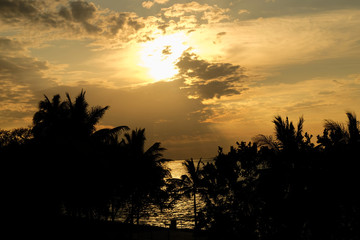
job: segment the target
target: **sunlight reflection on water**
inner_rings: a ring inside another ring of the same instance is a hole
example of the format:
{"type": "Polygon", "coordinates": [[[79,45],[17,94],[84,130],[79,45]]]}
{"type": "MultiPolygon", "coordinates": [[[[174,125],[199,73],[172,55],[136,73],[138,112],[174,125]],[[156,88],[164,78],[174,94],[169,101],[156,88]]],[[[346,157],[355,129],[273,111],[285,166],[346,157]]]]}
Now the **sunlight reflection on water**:
{"type": "MultiPolygon", "coordinates": [[[[177,228],[186,228],[193,229],[194,227],[193,198],[189,199],[184,197],[176,203],[173,209],[163,211],[163,213],[157,210],[149,215],[151,216],[147,219],[143,219],[142,223],[155,226],[165,227],[169,227],[171,219],[176,219],[177,223],[177,228]]],[[[179,178],[183,175],[186,174],[186,170],[183,164],[185,160],[174,160],[167,163],[167,167],[170,168],[172,177],[175,178],[179,178]]],[[[205,203],[201,201],[200,196],[197,196],[197,207],[199,210],[204,207],[205,203]]],[[[202,159],[202,162],[205,164],[214,160],[210,159],[202,159]]],[[[194,159],[195,166],[197,166],[199,159],[194,159]]]]}

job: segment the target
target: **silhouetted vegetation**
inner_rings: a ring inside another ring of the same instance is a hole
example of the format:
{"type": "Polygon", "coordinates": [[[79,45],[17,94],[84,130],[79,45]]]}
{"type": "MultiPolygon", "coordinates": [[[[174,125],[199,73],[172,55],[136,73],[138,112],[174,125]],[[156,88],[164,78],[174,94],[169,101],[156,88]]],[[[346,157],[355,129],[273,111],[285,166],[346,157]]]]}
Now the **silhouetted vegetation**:
{"type": "Polygon", "coordinates": [[[60,95],[55,95],[51,100],[46,96],[39,103],[39,108],[33,118],[33,126],[26,128],[0,131],[0,156],[3,174],[7,188],[3,194],[9,199],[10,215],[18,220],[29,219],[32,226],[44,226],[47,222],[57,221],[65,216],[78,219],[113,221],[120,217],[132,223],[135,218],[138,224],[140,217],[146,216],[146,212],[152,207],[165,207],[169,197],[166,190],[165,178],[169,178],[170,174],[163,164],[166,160],[161,156],[164,150],[159,143],[154,143],[149,149],[145,150],[145,129],[139,129],[126,133],[130,129],[124,125],[113,128],[96,130],[96,126],[109,107],[89,107],[83,90],[73,101],[68,93],[66,100],[61,100],[60,95]]]}
{"type": "Polygon", "coordinates": [[[303,132],[304,119],[300,118],[296,127],[289,119],[276,116],[274,120],[275,130],[275,137],[259,135],[254,138],[254,143],[237,143],[236,147],[231,147],[229,153],[224,153],[220,147],[218,154],[213,163],[208,163],[201,169],[201,187],[207,189],[201,194],[206,204],[205,210],[208,224],[208,229],[212,232],[211,236],[215,239],[221,238],[234,239],[359,239],[360,207],[359,191],[360,178],[358,173],[360,150],[359,123],[356,119],[355,114],[347,113],[348,121],[347,126],[330,120],[325,121],[323,134],[317,137],[317,145],[311,142],[312,135],[303,132]]]}
{"type": "Polygon", "coordinates": [[[193,199],[195,229],[207,229],[210,239],[359,239],[360,219],[359,175],[360,137],[359,123],[354,113],[347,113],[348,122],[344,124],[325,119],[323,134],[317,137],[316,145],[311,136],[303,130],[304,119],[301,117],[296,125],[287,118],[276,116],[273,121],[275,128],[275,136],[257,135],[252,143],[239,142],[226,153],[220,146],[214,161],[205,164],[200,160],[197,164],[191,159],[184,162],[187,174],[178,179],[172,179],[169,171],[164,164],[168,160],[163,158],[164,149],[160,143],[155,143],[145,150],[145,129],[131,130],[125,126],[97,130],[96,126],[109,107],[89,107],[83,90],[74,100],[67,93],[65,101],[57,94],[50,100],[46,95],[40,103],[31,127],[11,130],[0,130],[0,157],[5,186],[3,193],[5,207],[11,210],[9,221],[26,219],[33,222],[32,226],[49,222],[79,219],[90,221],[112,221],[119,220],[131,224],[137,223],[156,207],[163,209],[169,207],[183,196],[193,199]],[[200,197],[205,203],[205,208],[200,209],[197,204],[200,197]]]}

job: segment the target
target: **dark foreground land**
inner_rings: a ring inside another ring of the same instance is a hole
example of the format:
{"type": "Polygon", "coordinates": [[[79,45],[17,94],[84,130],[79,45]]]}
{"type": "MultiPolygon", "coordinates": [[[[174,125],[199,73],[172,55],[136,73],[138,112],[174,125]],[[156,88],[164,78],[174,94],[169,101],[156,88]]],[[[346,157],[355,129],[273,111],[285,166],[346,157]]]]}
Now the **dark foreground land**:
{"type": "Polygon", "coordinates": [[[40,225],[36,226],[32,225],[32,229],[28,229],[24,231],[19,230],[19,232],[13,232],[11,239],[28,239],[29,237],[32,239],[44,239],[67,240],[72,239],[83,240],[123,240],[173,240],[204,240],[208,239],[207,231],[195,232],[193,230],[187,229],[174,229],[150,226],[126,224],[117,222],[91,221],[82,219],[62,218],[53,223],[48,223],[42,226],[40,225]]]}

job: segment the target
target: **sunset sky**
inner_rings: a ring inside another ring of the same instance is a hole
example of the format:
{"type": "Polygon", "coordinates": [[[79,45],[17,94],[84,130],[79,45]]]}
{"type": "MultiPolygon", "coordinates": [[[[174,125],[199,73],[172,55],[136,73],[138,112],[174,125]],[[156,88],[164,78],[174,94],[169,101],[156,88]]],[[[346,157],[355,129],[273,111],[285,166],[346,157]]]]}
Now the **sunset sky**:
{"type": "Polygon", "coordinates": [[[8,129],[30,126],[38,103],[45,94],[50,97],[59,93],[64,100],[66,91],[74,98],[83,88],[90,105],[110,106],[99,127],[113,127],[126,124],[131,128],[145,128],[149,144],[159,140],[167,150],[164,156],[176,159],[207,157],[215,157],[219,144],[226,150],[237,141],[248,141],[258,134],[271,135],[274,131],[272,121],[275,115],[287,116],[296,123],[301,115],[305,118],[304,129],[314,135],[314,142],[323,129],[324,118],[345,122],[347,110],[359,114],[360,86],[360,0],[209,0],[195,1],[169,0],[104,0],[82,1],[54,0],[0,0],[0,129],[8,129]]]}

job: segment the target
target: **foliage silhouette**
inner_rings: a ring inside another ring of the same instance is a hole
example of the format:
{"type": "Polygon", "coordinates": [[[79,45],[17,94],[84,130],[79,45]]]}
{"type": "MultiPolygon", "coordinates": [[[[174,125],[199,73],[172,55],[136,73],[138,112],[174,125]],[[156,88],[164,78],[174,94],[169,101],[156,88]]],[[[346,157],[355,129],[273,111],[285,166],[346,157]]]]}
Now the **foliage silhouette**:
{"type": "Polygon", "coordinates": [[[197,194],[204,194],[201,182],[202,180],[202,172],[200,166],[202,163],[201,158],[198,162],[196,166],[195,167],[194,161],[192,158],[188,160],[187,160],[183,163],[186,169],[187,174],[181,176],[181,187],[179,191],[181,195],[183,195],[189,198],[192,196],[193,197],[194,219],[194,229],[198,231],[198,222],[197,203],[196,198],[197,194]]]}
{"type": "Polygon", "coordinates": [[[14,209],[11,214],[17,218],[30,217],[34,220],[28,229],[36,229],[36,225],[49,226],[58,221],[62,222],[63,217],[80,218],[91,220],[114,220],[125,214],[131,215],[127,211],[128,207],[133,206],[130,212],[132,217],[136,217],[139,224],[140,214],[155,206],[163,207],[168,198],[166,188],[165,179],[170,177],[169,170],[162,164],[167,160],[162,157],[163,148],[160,143],[154,143],[144,152],[145,139],[145,129],[134,130],[130,133],[123,135],[124,131],[129,131],[129,127],[121,126],[96,130],[97,125],[109,107],[89,107],[85,97],[85,91],[81,91],[79,95],[73,101],[68,93],[65,100],[61,100],[60,94],[50,98],[46,96],[39,103],[38,111],[34,114],[32,127],[8,131],[0,129],[0,156],[2,168],[7,170],[7,181],[15,180],[4,191],[9,201],[10,209],[14,209]]]}
{"type": "Polygon", "coordinates": [[[127,162],[127,169],[131,171],[126,174],[128,183],[124,189],[127,193],[130,207],[128,215],[128,221],[133,223],[135,218],[138,225],[142,213],[146,215],[145,210],[153,204],[163,207],[168,197],[166,190],[165,192],[166,183],[165,179],[170,177],[170,171],[162,164],[168,160],[163,157],[162,153],[166,148],[162,148],[159,142],[155,143],[145,150],[145,129],[137,129],[131,131],[131,134],[127,133],[126,132],[124,140],[125,154],[125,158],[127,162]]]}
{"type": "Polygon", "coordinates": [[[304,120],[301,116],[296,125],[287,118],[276,116],[273,121],[275,131],[274,136],[257,135],[252,143],[239,142],[226,153],[220,146],[217,156],[210,162],[203,164],[201,160],[195,164],[193,159],[183,161],[187,174],[178,179],[173,179],[165,164],[168,160],[163,157],[164,149],[158,141],[146,148],[145,128],[132,130],[125,126],[97,130],[98,123],[109,108],[97,106],[90,108],[85,98],[84,90],[73,101],[68,93],[64,102],[58,94],[49,99],[46,95],[40,102],[31,127],[11,130],[0,130],[0,164],[6,181],[3,190],[6,208],[11,209],[8,222],[28,218],[33,219],[28,225],[27,235],[41,226],[58,232],[64,221],[69,223],[79,219],[108,221],[123,220],[133,224],[137,222],[155,207],[164,208],[173,200],[178,200],[180,195],[193,197],[195,230],[207,228],[210,239],[323,239],[360,239],[360,206],[359,187],[360,125],[355,113],[346,112],[348,122],[344,124],[325,119],[323,133],[317,137],[317,146],[312,141],[312,136],[304,131],[304,120]],[[199,210],[199,195],[206,206],[199,210]]]}

